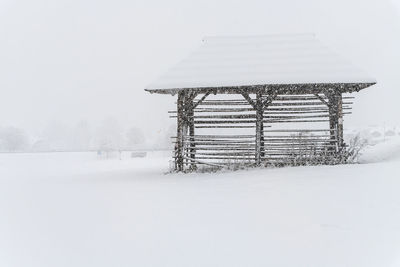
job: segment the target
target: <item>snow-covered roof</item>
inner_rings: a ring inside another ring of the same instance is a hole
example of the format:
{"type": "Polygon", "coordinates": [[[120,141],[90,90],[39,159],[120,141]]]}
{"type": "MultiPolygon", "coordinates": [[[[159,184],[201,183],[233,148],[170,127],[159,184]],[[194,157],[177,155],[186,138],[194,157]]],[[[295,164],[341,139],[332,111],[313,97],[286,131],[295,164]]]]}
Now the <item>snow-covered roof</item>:
{"type": "Polygon", "coordinates": [[[215,87],[244,86],[278,84],[303,84],[336,83],[375,83],[376,81],[367,74],[326,47],[312,34],[297,34],[293,35],[278,35],[235,37],[208,37],[203,40],[203,44],[193,53],[170,69],[156,81],[148,86],[147,90],[173,89],[215,87]]]}

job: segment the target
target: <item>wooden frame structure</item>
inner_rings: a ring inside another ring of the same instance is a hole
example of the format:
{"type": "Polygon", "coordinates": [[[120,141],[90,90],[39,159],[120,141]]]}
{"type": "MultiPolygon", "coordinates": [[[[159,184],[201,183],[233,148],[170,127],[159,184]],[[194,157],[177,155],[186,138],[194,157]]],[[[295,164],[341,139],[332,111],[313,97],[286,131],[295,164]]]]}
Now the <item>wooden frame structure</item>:
{"type": "Polygon", "coordinates": [[[285,164],[293,165],[300,164],[311,164],[315,163],[332,164],[343,162],[343,158],[345,146],[343,139],[343,116],[349,113],[352,97],[342,94],[356,92],[374,84],[372,83],[358,83],[342,84],[301,84],[248,86],[215,88],[195,88],[160,90],[153,90],[149,92],[177,95],[177,111],[170,111],[172,117],[177,119],[177,136],[175,137],[174,166],[175,171],[194,171],[200,166],[218,167],[227,166],[253,166],[285,164]],[[294,125],[298,123],[306,124],[319,123],[325,123],[328,127],[321,129],[309,129],[297,128],[275,130],[272,125],[279,124],[294,125]],[[206,130],[217,129],[227,129],[231,132],[236,129],[247,129],[249,134],[215,134],[211,135],[195,134],[198,129],[206,130]],[[219,97],[223,99],[207,100],[210,96],[219,97]],[[231,96],[236,96],[236,99],[230,99],[231,96]]]}
{"type": "Polygon", "coordinates": [[[167,73],[146,89],[151,93],[177,95],[177,109],[170,112],[170,116],[177,119],[177,134],[173,139],[175,144],[174,157],[174,171],[192,171],[200,168],[209,168],[276,165],[331,164],[346,162],[346,145],[343,139],[343,116],[351,112],[352,97],[349,93],[357,92],[376,83],[375,79],[338,56],[321,43],[311,34],[295,34],[239,37],[235,36],[207,38],[199,49],[172,68],[167,73]]]}

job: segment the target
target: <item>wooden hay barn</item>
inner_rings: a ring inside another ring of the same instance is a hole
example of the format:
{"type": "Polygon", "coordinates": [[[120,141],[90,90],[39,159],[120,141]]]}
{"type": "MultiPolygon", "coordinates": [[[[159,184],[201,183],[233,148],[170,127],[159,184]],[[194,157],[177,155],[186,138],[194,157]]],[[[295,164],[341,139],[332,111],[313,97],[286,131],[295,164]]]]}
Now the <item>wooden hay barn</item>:
{"type": "Polygon", "coordinates": [[[177,95],[177,109],[170,112],[172,118],[177,118],[177,133],[175,138],[174,165],[175,171],[190,171],[205,167],[212,168],[227,166],[237,168],[244,166],[323,164],[334,164],[346,162],[346,145],[343,139],[343,116],[350,113],[353,98],[349,93],[357,92],[377,83],[365,73],[337,55],[319,42],[312,34],[301,35],[279,35],[244,37],[213,37],[204,39],[202,45],[187,58],[177,64],[158,80],[145,89],[152,93],[177,95]]]}

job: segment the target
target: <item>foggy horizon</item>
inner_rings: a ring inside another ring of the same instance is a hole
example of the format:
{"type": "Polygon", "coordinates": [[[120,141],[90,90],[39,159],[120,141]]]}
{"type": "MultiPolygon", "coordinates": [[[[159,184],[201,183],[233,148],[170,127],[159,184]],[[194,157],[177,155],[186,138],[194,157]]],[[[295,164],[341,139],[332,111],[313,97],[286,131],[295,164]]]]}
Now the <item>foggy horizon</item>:
{"type": "Polygon", "coordinates": [[[175,122],[168,117],[167,111],[174,107],[174,98],[167,95],[150,94],[143,89],[154,80],[200,45],[203,36],[246,35],[259,35],[289,33],[314,33],[324,44],[368,73],[378,81],[377,85],[359,92],[355,100],[354,113],[346,118],[346,127],[364,127],[370,125],[398,125],[400,121],[397,115],[400,109],[395,102],[400,95],[397,72],[400,68],[400,38],[398,34],[400,30],[398,1],[324,1],[308,0],[299,2],[293,1],[251,1],[245,6],[239,1],[200,1],[171,1],[167,3],[155,1],[138,2],[120,1],[59,1],[55,2],[39,1],[4,1],[0,2],[0,32],[4,41],[0,43],[0,89],[6,97],[0,98],[0,127],[17,127],[25,130],[31,136],[40,136],[47,127],[55,122],[68,128],[73,128],[81,121],[86,121],[95,128],[108,118],[116,119],[124,130],[134,127],[142,129],[145,134],[155,136],[159,131],[167,129],[175,122]]]}

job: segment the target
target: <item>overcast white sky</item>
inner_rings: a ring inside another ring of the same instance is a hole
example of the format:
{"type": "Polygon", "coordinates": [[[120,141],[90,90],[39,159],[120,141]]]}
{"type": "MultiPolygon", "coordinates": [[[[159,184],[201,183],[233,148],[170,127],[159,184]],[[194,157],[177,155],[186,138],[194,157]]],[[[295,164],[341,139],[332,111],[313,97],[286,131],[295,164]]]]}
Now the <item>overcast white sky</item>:
{"type": "Polygon", "coordinates": [[[314,0],[249,0],[245,1],[225,0],[170,1],[154,0],[141,1],[63,0],[52,1],[38,0],[0,0],[0,126],[12,125],[34,131],[43,128],[49,121],[54,120],[73,125],[79,120],[98,121],[108,117],[116,117],[125,126],[140,126],[150,133],[171,123],[166,112],[173,102],[173,98],[169,96],[148,94],[142,90],[164,71],[198,46],[205,35],[252,35],[256,34],[313,32],[328,46],[347,57],[355,64],[363,68],[378,80],[379,85],[359,93],[354,113],[346,122],[360,126],[376,123],[400,124],[400,76],[400,23],[398,10],[399,2],[387,0],[336,0],[332,1],[314,0]]]}

